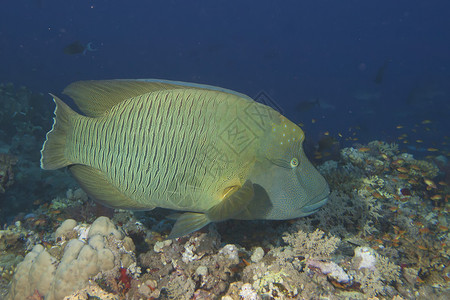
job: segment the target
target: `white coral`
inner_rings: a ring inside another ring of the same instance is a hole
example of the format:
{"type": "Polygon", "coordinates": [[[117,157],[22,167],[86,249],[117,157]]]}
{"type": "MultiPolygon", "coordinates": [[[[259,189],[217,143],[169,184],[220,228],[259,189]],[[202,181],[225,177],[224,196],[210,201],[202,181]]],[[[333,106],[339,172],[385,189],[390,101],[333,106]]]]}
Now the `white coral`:
{"type": "Polygon", "coordinates": [[[368,247],[356,247],[355,252],[353,260],[356,268],[359,269],[364,269],[362,268],[369,269],[373,271],[374,271],[376,266],[377,258],[376,254],[374,250],[368,247]]]}
{"type": "Polygon", "coordinates": [[[307,262],[308,266],[311,266],[320,269],[320,271],[324,274],[329,276],[333,278],[337,281],[341,283],[345,283],[350,282],[351,278],[340,266],[333,262],[324,262],[316,260],[308,260],[307,262]]]}
{"type": "Polygon", "coordinates": [[[239,263],[239,255],[238,250],[236,246],[232,244],[228,244],[223,247],[223,248],[219,250],[219,254],[224,256],[225,257],[230,261],[236,264],[239,263]]]}
{"type": "Polygon", "coordinates": [[[260,300],[261,298],[253,288],[251,284],[249,283],[245,283],[241,288],[240,293],[239,291],[239,296],[241,296],[243,300],[260,300]]]}

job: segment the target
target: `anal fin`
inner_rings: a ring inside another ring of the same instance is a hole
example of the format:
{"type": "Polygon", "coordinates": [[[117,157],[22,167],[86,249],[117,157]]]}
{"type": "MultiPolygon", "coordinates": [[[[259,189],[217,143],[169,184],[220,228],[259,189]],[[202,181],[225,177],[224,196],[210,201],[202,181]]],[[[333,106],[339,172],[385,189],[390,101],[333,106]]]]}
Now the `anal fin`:
{"type": "Polygon", "coordinates": [[[102,172],[89,166],[77,164],[69,167],[70,170],[79,184],[86,192],[89,195],[99,202],[109,207],[136,210],[152,210],[154,206],[145,205],[137,202],[131,199],[110,183],[102,172]]]}

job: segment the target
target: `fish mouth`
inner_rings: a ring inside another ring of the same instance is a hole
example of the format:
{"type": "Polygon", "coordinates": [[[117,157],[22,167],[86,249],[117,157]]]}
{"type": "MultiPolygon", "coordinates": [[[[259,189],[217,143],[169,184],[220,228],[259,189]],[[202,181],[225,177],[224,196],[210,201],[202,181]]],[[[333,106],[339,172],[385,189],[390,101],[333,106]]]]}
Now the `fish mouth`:
{"type": "Polygon", "coordinates": [[[326,204],[328,200],[328,196],[330,193],[328,186],[323,190],[323,192],[318,195],[310,200],[307,205],[303,206],[300,210],[302,214],[302,216],[307,216],[312,214],[318,211],[322,206],[326,204]]]}
{"type": "Polygon", "coordinates": [[[301,208],[301,210],[303,214],[303,216],[306,216],[314,213],[318,211],[319,209],[320,208],[327,203],[328,199],[328,197],[326,197],[321,200],[317,202],[312,202],[312,204],[307,205],[301,208]]]}

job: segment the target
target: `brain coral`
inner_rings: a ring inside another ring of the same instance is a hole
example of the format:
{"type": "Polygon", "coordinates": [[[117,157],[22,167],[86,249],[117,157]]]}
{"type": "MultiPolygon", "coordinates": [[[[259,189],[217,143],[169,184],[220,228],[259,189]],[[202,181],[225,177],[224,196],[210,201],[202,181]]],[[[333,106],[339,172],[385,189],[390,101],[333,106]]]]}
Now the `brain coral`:
{"type": "MultiPolygon", "coordinates": [[[[28,299],[36,290],[47,300],[61,299],[82,288],[88,283],[89,278],[94,276],[101,272],[107,271],[122,265],[125,260],[129,261],[134,259],[131,254],[134,249],[133,242],[115,227],[113,223],[106,217],[99,217],[88,229],[87,239],[75,238],[69,240],[66,244],[61,246],[61,253],[55,257],[51,249],[47,250],[41,245],[36,245],[33,249],[18,266],[14,275],[8,297],[9,300],[19,300],[28,299]],[[57,257],[61,257],[60,261],[57,257]]],[[[73,231],[76,224],[73,220],[66,220],[57,231],[59,236],[65,232],[73,231]]]]}

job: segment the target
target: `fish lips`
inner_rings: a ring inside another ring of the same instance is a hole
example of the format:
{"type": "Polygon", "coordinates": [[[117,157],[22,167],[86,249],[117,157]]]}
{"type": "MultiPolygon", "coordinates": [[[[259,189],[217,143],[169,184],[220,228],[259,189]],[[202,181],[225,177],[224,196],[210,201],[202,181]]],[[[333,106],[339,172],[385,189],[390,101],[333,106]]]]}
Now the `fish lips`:
{"type": "Polygon", "coordinates": [[[327,203],[328,199],[328,196],[327,196],[321,200],[318,200],[318,201],[314,199],[313,201],[309,202],[310,204],[303,206],[299,211],[301,217],[310,215],[316,212],[323,206],[327,203]]]}
{"type": "MultiPolygon", "coordinates": [[[[282,220],[293,219],[310,215],[318,211],[322,206],[326,204],[328,200],[329,190],[328,185],[327,185],[321,192],[309,199],[310,200],[298,207],[287,208],[279,204],[282,203],[286,204],[285,201],[280,201],[278,200],[274,202],[272,198],[271,202],[272,204],[266,215],[265,213],[264,219],[277,220],[282,220]]],[[[295,206],[295,202],[291,203],[295,206]]]]}
{"type": "Polygon", "coordinates": [[[315,213],[316,211],[327,203],[329,194],[330,194],[330,190],[328,185],[329,184],[325,182],[325,186],[321,192],[316,195],[300,209],[299,210],[299,211],[304,214],[301,216],[306,216],[315,213]]]}

